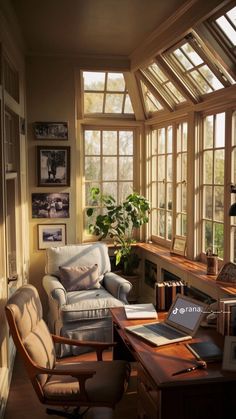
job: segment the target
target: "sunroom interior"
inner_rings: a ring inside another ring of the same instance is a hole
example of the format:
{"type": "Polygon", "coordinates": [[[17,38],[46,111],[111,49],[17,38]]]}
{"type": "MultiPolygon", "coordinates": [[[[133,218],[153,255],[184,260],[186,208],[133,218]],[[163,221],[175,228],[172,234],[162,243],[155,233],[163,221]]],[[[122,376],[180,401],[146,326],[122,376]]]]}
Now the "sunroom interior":
{"type": "Polygon", "coordinates": [[[103,213],[103,208],[90,199],[90,189],[97,186],[104,194],[111,194],[118,203],[135,190],[150,201],[149,222],[136,235],[138,251],[142,261],[136,301],[156,303],[153,287],[145,279],[145,262],[155,265],[157,282],[163,280],[163,271],[187,280],[195,288],[216,299],[230,293],[215,286],[215,277],[207,278],[207,253],[210,248],[217,252],[219,267],[229,262],[236,263],[236,213],[229,213],[231,205],[235,202],[236,180],[236,1],[201,0],[157,2],[153,0],[143,0],[62,1],[2,0],[0,6],[1,74],[0,98],[1,112],[0,231],[1,256],[0,265],[0,293],[1,343],[0,370],[1,414],[3,418],[14,363],[15,349],[8,332],[4,312],[5,301],[21,285],[30,282],[38,289],[46,314],[47,300],[42,284],[45,266],[45,251],[39,238],[44,226],[59,226],[64,232],[64,244],[93,242],[96,238],[89,233],[87,209],[94,206],[95,214],[103,213]],[[45,145],[47,149],[61,147],[67,155],[67,178],[64,184],[47,183],[40,174],[40,151],[45,145]],[[66,200],[68,209],[60,219],[46,211],[35,211],[35,202],[49,198],[66,200]],[[64,137],[45,137],[35,131],[36,123],[42,126],[48,123],[65,124],[67,131],[64,137]],[[186,254],[177,258],[170,252],[176,237],[185,238],[186,254]],[[188,264],[192,265],[193,272],[188,270],[188,264]]]}

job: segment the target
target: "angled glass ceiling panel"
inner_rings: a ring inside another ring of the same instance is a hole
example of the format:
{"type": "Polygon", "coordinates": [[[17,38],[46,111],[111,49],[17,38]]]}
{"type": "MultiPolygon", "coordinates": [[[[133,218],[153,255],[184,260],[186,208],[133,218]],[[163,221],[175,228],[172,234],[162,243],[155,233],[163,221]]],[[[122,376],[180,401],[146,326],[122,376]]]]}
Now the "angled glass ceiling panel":
{"type": "Polygon", "coordinates": [[[197,40],[191,35],[188,40],[183,41],[178,47],[170,50],[164,55],[174,71],[178,73],[189,86],[192,89],[200,96],[220,89],[229,84],[229,80],[216,68],[214,66],[197,40]]]}
{"type": "MultiPolygon", "coordinates": [[[[153,63],[149,65],[147,69],[143,72],[150,82],[152,82],[148,76],[148,72],[150,72],[154,78],[155,82],[154,86],[158,91],[161,94],[160,90],[158,90],[158,83],[164,90],[174,103],[177,104],[185,102],[186,100],[182,95],[176,86],[171,82],[167,76],[155,62],[153,62],[153,63]]],[[[165,99],[166,101],[166,97],[162,97],[165,99]]]]}
{"type": "Polygon", "coordinates": [[[147,113],[151,113],[159,111],[164,109],[160,103],[150,91],[145,84],[141,80],[141,86],[144,100],[146,111],[147,113]]]}
{"type": "Polygon", "coordinates": [[[82,72],[83,78],[83,91],[84,113],[89,114],[105,115],[106,114],[125,114],[130,115],[134,113],[128,92],[127,91],[123,73],[101,72],[89,72],[85,71],[82,72]]]}
{"type": "Polygon", "coordinates": [[[223,15],[216,19],[215,21],[218,26],[234,47],[235,45],[236,47],[236,6],[230,10],[223,15]]]}

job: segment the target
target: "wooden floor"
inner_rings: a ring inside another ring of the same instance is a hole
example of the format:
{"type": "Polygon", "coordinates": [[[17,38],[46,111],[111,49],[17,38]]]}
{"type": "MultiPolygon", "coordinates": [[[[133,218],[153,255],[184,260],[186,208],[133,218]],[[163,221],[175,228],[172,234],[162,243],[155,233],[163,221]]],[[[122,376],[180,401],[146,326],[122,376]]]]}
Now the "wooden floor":
{"type": "MultiPolygon", "coordinates": [[[[25,372],[25,370],[18,356],[16,356],[11,386],[8,401],[6,408],[4,419],[11,419],[15,418],[20,419],[48,419],[55,416],[48,416],[45,411],[45,407],[38,401],[33,388],[25,372]]],[[[136,390],[137,386],[136,377],[136,371],[133,367],[127,392],[117,406],[114,412],[109,409],[102,408],[90,409],[83,418],[88,419],[137,419],[137,395],[136,390]]],[[[109,353],[105,355],[104,359],[108,359],[112,356],[109,353]]],[[[90,354],[85,356],[90,359],[91,359],[94,355],[90,354]]]]}

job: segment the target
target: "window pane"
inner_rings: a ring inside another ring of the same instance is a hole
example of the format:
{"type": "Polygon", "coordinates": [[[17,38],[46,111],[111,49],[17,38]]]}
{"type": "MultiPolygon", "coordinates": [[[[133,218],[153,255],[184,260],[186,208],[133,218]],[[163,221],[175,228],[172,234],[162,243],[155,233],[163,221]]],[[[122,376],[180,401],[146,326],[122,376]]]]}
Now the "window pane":
{"type": "Polygon", "coordinates": [[[84,95],[84,112],[87,113],[101,113],[103,110],[103,104],[104,94],[102,93],[89,93],[85,92],[84,95]]]}
{"type": "Polygon", "coordinates": [[[215,147],[224,147],[225,145],[225,113],[221,113],[216,115],[216,119],[215,138],[215,147]]]}
{"type": "Polygon", "coordinates": [[[170,125],[167,130],[167,153],[172,153],[172,128],[170,125]]]}
{"type": "Polygon", "coordinates": [[[205,221],[205,235],[204,233],[205,241],[205,246],[204,251],[208,250],[206,249],[213,246],[213,227],[212,222],[208,221],[205,221]]]}
{"type": "Polygon", "coordinates": [[[84,143],[85,153],[87,155],[99,155],[100,153],[100,135],[101,135],[100,131],[94,131],[86,130],[85,133],[84,137],[85,139],[85,145],[84,143]]]}
{"type": "Polygon", "coordinates": [[[154,156],[154,158],[153,156],[151,160],[152,164],[152,180],[155,181],[157,180],[157,156],[154,156]]]}
{"type": "Polygon", "coordinates": [[[151,207],[157,207],[157,187],[156,182],[152,182],[151,187],[151,207]]]}
{"type": "Polygon", "coordinates": [[[182,185],[182,210],[181,208],[182,212],[187,212],[187,184],[185,183],[183,184],[182,185]]]}
{"type": "Polygon", "coordinates": [[[224,246],[224,228],[223,224],[219,224],[215,223],[214,226],[214,245],[218,250],[218,256],[221,258],[223,258],[224,252],[223,250],[224,246]]]}
{"type": "MultiPolygon", "coordinates": [[[[152,155],[157,154],[158,151],[157,146],[157,131],[155,130],[156,131],[152,131],[152,147],[151,151],[152,155]]],[[[236,117],[235,119],[235,127],[236,125],[236,117]]],[[[236,137],[235,140],[236,142],[236,137]]]]}
{"type": "Polygon", "coordinates": [[[162,129],[158,129],[158,154],[164,154],[165,152],[165,130],[163,127],[162,129]]]}
{"type": "Polygon", "coordinates": [[[133,192],[133,183],[131,182],[119,182],[119,200],[120,202],[126,199],[127,196],[133,192]]]}
{"type": "Polygon", "coordinates": [[[187,151],[187,138],[188,124],[186,123],[181,124],[183,125],[183,148],[182,146],[183,151],[187,151]]]}
{"type": "Polygon", "coordinates": [[[217,90],[224,87],[223,85],[217,78],[214,74],[209,68],[207,65],[205,65],[201,67],[200,66],[199,70],[204,77],[206,79],[213,89],[213,90],[217,90]]]}
{"type": "Polygon", "coordinates": [[[167,158],[167,181],[172,181],[172,155],[168,155],[167,158]]]}
{"type": "Polygon", "coordinates": [[[133,155],[133,132],[131,131],[120,131],[119,136],[119,154],[122,155],[133,155]]]}
{"type": "Polygon", "coordinates": [[[100,184],[98,183],[86,183],[85,186],[85,205],[88,206],[97,206],[99,204],[98,201],[95,201],[91,199],[90,192],[92,187],[96,187],[100,188],[100,184]]]}
{"type": "Polygon", "coordinates": [[[213,146],[213,115],[206,117],[204,123],[204,148],[212,148],[213,146]]]}
{"type": "Polygon", "coordinates": [[[200,92],[204,94],[207,93],[212,92],[212,89],[205,80],[199,72],[200,71],[195,70],[190,73],[190,74],[193,79],[193,81],[195,81],[196,86],[202,91],[200,92]]]}
{"type": "Polygon", "coordinates": [[[185,43],[181,48],[185,53],[193,64],[196,66],[197,66],[204,62],[203,61],[201,57],[198,54],[192,47],[189,43],[185,43]]]}
{"type": "Polygon", "coordinates": [[[215,153],[215,183],[218,184],[224,184],[224,154],[225,156],[224,150],[216,150],[215,153]]]}
{"type": "Polygon", "coordinates": [[[204,216],[205,218],[212,219],[213,212],[212,199],[212,187],[210,186],[204,186],[203,192],[204,194],[204,216]]]}
{"type": "Polygon", "coordinates": [[[107,90],[110,91],[125,91],[125,84],[124,77],[122,73],[108,73],[107,84],[107,90]]]}
{"type": "Polygon", "coordinates": [[[180,64],[182,64],[183,68],[187,70],[189,70],[194,67],[193,66],[191,63],[186,57],[180,49],[178,49],[174,51],[174,54],[180,64]]]}
{"type": "Polygon", "coordinates": [[[128,114],[129,113],[134,113],[132,105],[130,98],[131,97],[127,94],[126,93],[125,98],[124,113],[128,114]]]}
{"type": "Polygon", "coordinates": [[[167,184],[167,206],[168,210],[172,210],[172,184],[167,184]]]}
{"type": "Polygon", "coordinates": [[[214,219],[218,221],[222,221],[223,223],[224,213],[224,188],[222,187],[215,187],[215,191],[214,195],[215,201],[215,210],[214,219]]]}
{"type": "Polygon", "coordinates": [[[83,72],[84,84],[84,89],[87,90],[98,90],[103,91],[105,86],[105,73],[103,72],[85,72],[87,71],[83,72]]]}
{"type": "Polygon", "coordinates": [[[106,195],[112,195],[115,199],[117,202],[117,183],[115,182],[103,182],[102,187],[102,193],[106,195]]]}
{"type": "Polygon", "coordinates": [[[165,237],[165,212],[163,211],[158,211],[158,216],[159,232],[159,236],[164,237],[165,237]]]}
{"type": "Polygon", "coordinates": [[[159,156],[158,159],[158,180],[165,180],[165,156],[159,156]]]}
{"type": "MultiPolygon", "coordinates": [[[[216,22],[227,37],[231,42],[234,45],[236,45],[236,32],[232,25],[231,25],[225,17],[226,16],[221,16],[220,18],[216,19],[216,22]]],[[[235,16],[234,17],[235,19],[235,16]]]]}
{"type": "Polygon", "coordinates": [[[117,132],[115,131],[103,131],[103,143],[102,141],[103,147],[103,154],[106,155],[117,155],[117,132]]]}
{"type": "Polygon", "coordinates": [[[99,180],[100,178],[101,173],[100,166],[100,157],[85,157],[85,176],[86,180],[99,180]]]}
{"type": "Polygon", "coordinates": [[[105,112],[108,113],[120,113],[122,112],[123,98],[123,94],[106,94],[105,101],[105,112]]]}
{"type": "MultiPolygon", "coordinates": [[[[133,158],[131,157],[120,157],[119,160],[119,179],[122,180],[132,180],[133,178],[133,158]]],[[[114,170],[114,168],[111,167],[111,170],[114,170]]]]}
{"type": "Polygon", "coordinates": [[[213,151],[207,151],[205,152],[204,153],[204,183],[210,184],[212,183],[213,175],[213,151]]]}
{"type": "Polygon", "coordinates": [[[158,235],[159,234],[158,227],[158,223],[157,218],[158,220],[158,214],[157,210],[151,210],[151,214],[152,226],[152,232],[154,235],[158,235]]]}
{"type": "Polygon", "coordinates": [[[101,210],[99,209],[94,209],[93,215],[89,217],[87,216],[86,211],[85,209],[84,212],[84,227],[87,233],[88,235],[89,233],[89,225],[92,224],[94,225],[95,223],[96,218],[101,212],[101,210]]]}
{"type": "Polygon", "coordinates": [[[158,207],[161,208],[165,208],[165,184],[163,183],[158,183],[158,207]]]}
{"type": "Polygon", "coordinates": [[[103,180],[116,180],[117,178],[117,158],[115,157],[104,157],[103,160],[103,180]]]}
{"type": "Polygon", "coordinates": [[[172,238],[172,215],[169,213],[168,212],[167,219],[167,223],[168,235],[168,239],[171,240],[172,238]]]}

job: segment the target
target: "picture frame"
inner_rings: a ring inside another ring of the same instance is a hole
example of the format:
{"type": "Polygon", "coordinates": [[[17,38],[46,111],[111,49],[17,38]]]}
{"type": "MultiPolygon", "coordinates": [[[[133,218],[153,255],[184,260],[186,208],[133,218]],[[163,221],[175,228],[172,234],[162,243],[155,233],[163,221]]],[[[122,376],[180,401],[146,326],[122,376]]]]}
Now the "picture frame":
{"type": "Polygon", "coordinates": [[[57,247],[62,246],[66,244],[66,224],[38,224],[38,249],[40,250],[44,250],[50,247],[57,247]]]}
{"type": "Polygon", "coordinates": [[[69,199],[69,193],[32,193],[32,218],[69,218],[69,208],[70,204],[69,199]]]}
{"type": "Polygon", "coordinates": [[[220,270],[216,278],[216,281],[227,283],[236,283],[236,264],[231,262],[228,262],[224,264],[220,270]]]}
{"type": "Polygon", "coordinates": [[[236,371],[236,336],[225,336],[224,347],[223,357],[222,370],[231,371],[236,371]]]}
{"type": "Polygon", "coordinates": [[[180,236],[176,235],[173,239],[171,245],[170,252],[171,254],[175,254],[183,256],[187,255],[186,254],[186,237],[184,236],[180,236]]]}
{"type": "Polygon", "coordinates": [[[68,123],[66,122],[35,122],[33,125],[33,129],[35,138],[39,140],[68,140],[68,123]]]}
{"type": "Polygon", "coordinates": [[[51,187],[58,186],[70,186],[70,147],[66,146],[37,146],[37,186],[47,186],[51,187]]]}

